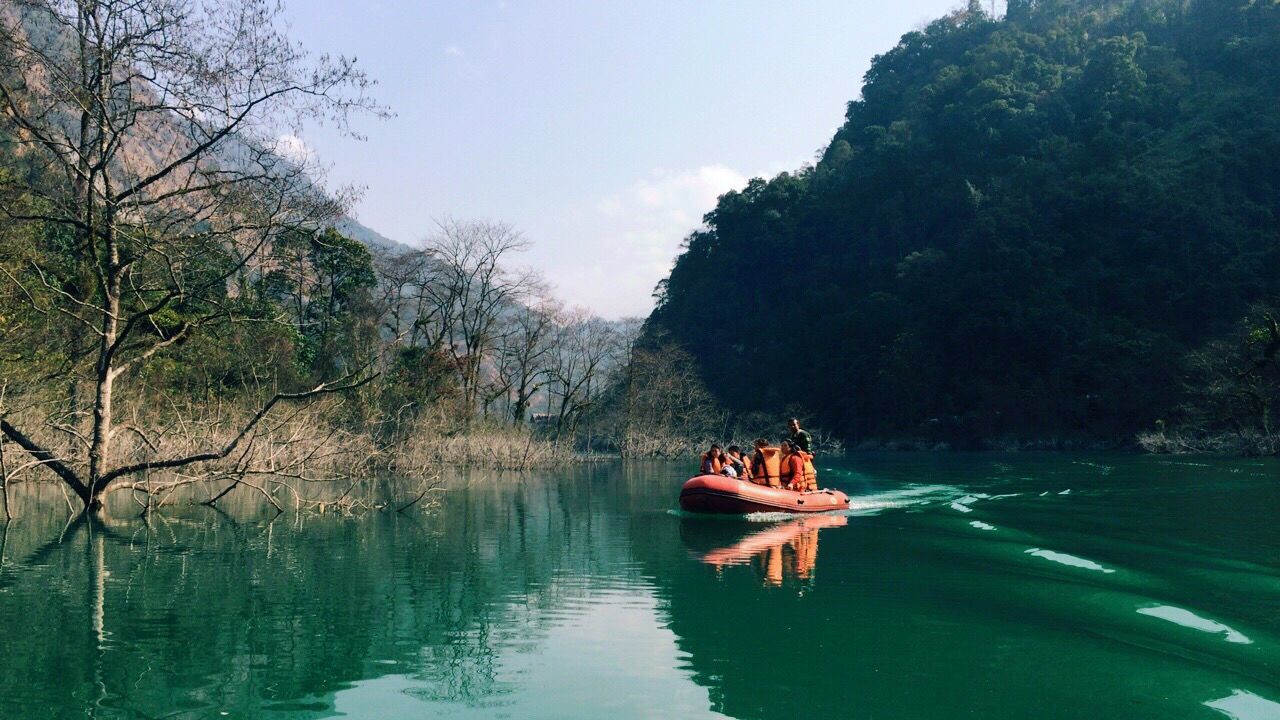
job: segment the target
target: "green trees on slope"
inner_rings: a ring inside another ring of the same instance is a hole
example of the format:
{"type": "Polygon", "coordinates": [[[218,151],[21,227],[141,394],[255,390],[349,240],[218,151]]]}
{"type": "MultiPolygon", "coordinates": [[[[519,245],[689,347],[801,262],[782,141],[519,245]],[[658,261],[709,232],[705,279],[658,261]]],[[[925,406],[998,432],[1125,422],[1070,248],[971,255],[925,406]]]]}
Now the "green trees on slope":
{"type": "Polygon", "coordinates": [[[663,327],[694,354],[712,390],[740,411],[799,400],[824,425],[855,439],[919,438],[972,446],[1002,440],[1125,441],[1182,402],[1183,356],[1238,320],[1254,302],[1280,293],[1277,216],[1280,205],[1280,8],[1275,3],[1045,0],[1013,3],[1002,21],[970,8],[933,22],[873,61],[862,92],[816,164],[724,195],[662,285],[650,325],[663,327]],[[699,341],[707,327],[722,327],[745,341],[740,348],[699,341]]]}

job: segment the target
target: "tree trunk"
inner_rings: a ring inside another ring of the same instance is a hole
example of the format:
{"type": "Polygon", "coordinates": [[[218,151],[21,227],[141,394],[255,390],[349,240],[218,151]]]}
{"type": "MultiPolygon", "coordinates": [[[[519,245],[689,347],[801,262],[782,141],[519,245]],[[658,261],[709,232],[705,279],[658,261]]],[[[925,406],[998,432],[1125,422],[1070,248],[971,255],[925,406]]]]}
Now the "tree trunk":
{"type": "Polygon", "coordinates": [[[90,494],[86,501],[87,509],[94,510],[101,506],[97,496],[101,488],[100,481],[106,471],[113,431],[113,406],[114,384],[117,373],[113,359],[119,327],[121,276],[118,260],[118,251],[114,243],[109,241],[106,296],[102,327],[102,335],[96,372],[96,389],[94,403],[93,430],[89,456],[89,482],[90,494]]]}

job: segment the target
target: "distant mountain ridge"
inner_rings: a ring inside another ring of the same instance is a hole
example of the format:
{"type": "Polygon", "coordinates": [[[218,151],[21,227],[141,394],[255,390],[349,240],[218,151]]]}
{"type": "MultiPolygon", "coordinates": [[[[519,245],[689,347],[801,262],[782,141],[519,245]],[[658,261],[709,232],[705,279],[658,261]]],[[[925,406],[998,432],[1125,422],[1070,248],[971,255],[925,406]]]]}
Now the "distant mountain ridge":
{"type": "MultiPolygon", "coordinates": [[[[179,146],[174,145],[173,138],[185,136],[183,124],[187,119],[174,116],[172,124],[156,123],[136,127],[131,137],[132,142],[122,149],[122,154],[135,169],[149,166],[154,167],[179,152],[179,146]]],[[[48,53],[72,52],[68,33],[45,15],[45,10],[37,4],[9,3],[0,6],[0,16],[24,29],[30,43],[48,53]]],[[[409,246],[386,237],[347,215],[333,223],[333,227],[343,234],[368,246],[395,251],[408,250],[409,246]]],[[[249,139],[232,137],[223,143],[218,162],[242,166],[248,157],[251,162],[259,162],[263,149],[249,139]]],[[[267,154],[282,166],[295,167],[294,161],[268,149],[267,154]]],[[[71,116],[66,119],[68,136],[74,135],[71,116]]],[[[307,176],[307,182],[312,183],[312,176],[307,176]]],[[[326,193],[316,186],[317,192],[326,193]]]]}
{"type": "Polygon", "coordinates": [[[349,216],[345,216],[334,224],[334,229],[346,236],[374,248],[399,252],[411,250],[411,246],[389,238],[372,229],[349,216]]]}

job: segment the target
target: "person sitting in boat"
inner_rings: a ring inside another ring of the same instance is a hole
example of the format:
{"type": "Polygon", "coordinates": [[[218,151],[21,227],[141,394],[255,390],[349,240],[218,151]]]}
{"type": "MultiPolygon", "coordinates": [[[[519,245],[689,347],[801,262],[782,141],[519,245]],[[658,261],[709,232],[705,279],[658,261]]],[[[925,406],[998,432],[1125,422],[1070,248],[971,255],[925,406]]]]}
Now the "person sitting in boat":
{"type": "Polygon", "coordinates": [[[788,489],[796,491],[803,491],[807,488],[804,456],[799,449],[788,440],[783,440],[780,444],[780,478],[782,485],[788,489]]]}
{"type": "Polygon", "coordinates": [[[761,438],[754,441],[755,451],[753,455],[749,470],[752,482],[771,487],[781,487],[780,478],[780,454],[778,448],[770,447],[765,439],[761,438]]]}
{"type": "Polygon", "coordinates": [[[740,448],[735,445],[731,445],[727,450],[725,458],[725,465],[724,474],[734,477],[750,480],[750,472],[748,467],[744,461],[740,448]]]}
{"type": "Polygon", "coordinates": [[[724,457],[719,445],[713,444],[707,452],[702,455],[700,473],[704,475],[720,475],[723,468],[724,462],[724,457]]]}

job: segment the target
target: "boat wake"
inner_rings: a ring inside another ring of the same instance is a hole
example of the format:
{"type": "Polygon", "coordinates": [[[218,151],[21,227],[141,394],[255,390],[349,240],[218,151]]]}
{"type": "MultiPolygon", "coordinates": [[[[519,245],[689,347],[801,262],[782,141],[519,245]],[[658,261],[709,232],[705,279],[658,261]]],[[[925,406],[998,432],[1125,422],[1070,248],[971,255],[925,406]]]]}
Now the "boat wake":
{"type": "MultiPolygon", "coordinates": [[[[850,493],[848,509],[823,514],[849,517],[866,516],[873,516],[889,510],[904,510],[950,500],[963,495],[964,491],[957,487],[948,485],[909,485],[897,489],[874,493],[854,495],[850,493]]],[[[739,516],[753,522],[776,522],[793,518],[791,514],[776,512],[762,512],[739,516]]]]}
{"type": "MultiPolygon", "coordinates": [[[[936,484],[913,484],[896,489],[855,495],[851,493],[849,497],[849,508],[819,514],[852,517],[877,515],[888,510],[905,510],[954,500],[965,496],[965,492],[956,486],[936,484]]],[[[794,519],[796,514],[783,512],[758,512],[741,515],[711,515],[692,513],[677,509],[672,509],[667,512],[678,517],[697,517],[701,518],[716,517],[741,521],[772,523],[794,519]]]]}

